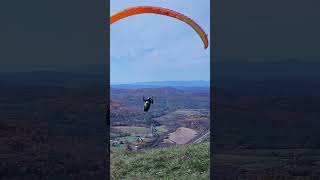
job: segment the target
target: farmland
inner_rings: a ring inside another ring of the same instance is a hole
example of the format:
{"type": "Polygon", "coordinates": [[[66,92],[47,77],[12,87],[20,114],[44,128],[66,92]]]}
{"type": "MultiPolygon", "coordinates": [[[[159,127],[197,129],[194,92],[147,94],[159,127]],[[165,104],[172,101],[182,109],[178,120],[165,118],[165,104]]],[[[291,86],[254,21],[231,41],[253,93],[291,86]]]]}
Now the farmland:
{"type": "MultiPolygon", "coordinates": [[[[210,111],[209,113],[210,96],[209,89],[206,91],[192,91],[177,89],[169,87],[165,87],[161,88],[126,89],[111,89],[111,141],[120,142],[115,144],[133,144],[139,146],[139,149],[146,149],[162,147],[169,147],[178,144],[186,144],[190,142],[194,139],[208,131],[210,126],[210,111]],[[143,96],[154,96],[154,101],[149,112],[145,113],[142,109],[143,102],[142,99],[143,96]],[[142,141],[147,143],[135,143],[138,141],[142,141]]],[[[111,145],[111,150],[117,150],[120,148],[114,148],[111,145]]],[[[112,144],[115,146],[122,146],[120,145],[112,144]]]]}

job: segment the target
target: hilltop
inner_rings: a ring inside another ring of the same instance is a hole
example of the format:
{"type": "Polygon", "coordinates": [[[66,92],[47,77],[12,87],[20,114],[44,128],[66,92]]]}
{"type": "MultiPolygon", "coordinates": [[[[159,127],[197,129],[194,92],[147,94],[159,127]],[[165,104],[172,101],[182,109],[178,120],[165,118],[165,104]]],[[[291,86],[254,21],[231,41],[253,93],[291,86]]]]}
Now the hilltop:
{"type": "Polygon", "coordinates": [[[113,175],[113,179],[183,179],[185,180],[190,179],[209,179],[210,160],[210,156],[209,143],[203,143],[199,144],[193,144],[177,146],[171,147],[172,148],[157,149],[141,152],[132,152],[120,151],[111,154],[111,171],[113,175]]]}

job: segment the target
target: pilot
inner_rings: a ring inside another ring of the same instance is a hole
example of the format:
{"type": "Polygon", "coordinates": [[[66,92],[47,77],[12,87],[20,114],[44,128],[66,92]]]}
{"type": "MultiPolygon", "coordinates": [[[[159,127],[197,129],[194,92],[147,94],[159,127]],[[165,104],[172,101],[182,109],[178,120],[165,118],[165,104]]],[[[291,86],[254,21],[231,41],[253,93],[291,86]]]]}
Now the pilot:
{"type": "Polygon", "coordinates": [[[143,98],[144,104],[144,110],[146,113],[149,109],[151,104],[153,104],[153,96],[152,98],[148,97],[146,100],[144,96],[143,98]]]}

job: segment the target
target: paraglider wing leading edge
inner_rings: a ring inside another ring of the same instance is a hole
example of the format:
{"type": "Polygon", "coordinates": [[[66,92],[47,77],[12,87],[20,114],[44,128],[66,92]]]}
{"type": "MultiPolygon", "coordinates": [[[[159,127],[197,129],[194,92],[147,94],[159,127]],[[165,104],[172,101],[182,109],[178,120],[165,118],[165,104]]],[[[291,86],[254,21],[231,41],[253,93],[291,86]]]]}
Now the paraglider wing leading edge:
{"type": "Polygon", "coordinates": [[[137,7],[133,7],[125,9],[114,14],[110,16],[110,25],[120,20],[129,16],[140,14],[150,13],[155,14],[163,15],[175,18],[180,20],[186,23],[192,27],[198,34],[203,42],[205,50],[208,46],[208,39],[207,35],[203,29],[194,21],[190,18],[178,12],[168,9],[160,7],[148,6],[135,6],[137,7]]]}

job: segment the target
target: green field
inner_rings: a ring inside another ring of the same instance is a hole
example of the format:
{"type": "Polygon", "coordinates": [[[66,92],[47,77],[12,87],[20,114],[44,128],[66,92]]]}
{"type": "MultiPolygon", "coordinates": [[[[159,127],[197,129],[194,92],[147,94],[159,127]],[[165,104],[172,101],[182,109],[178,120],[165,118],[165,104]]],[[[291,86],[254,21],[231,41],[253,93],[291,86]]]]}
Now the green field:
{"type": "Polygon", "coordinates": [[[156,126],[155,128],[157,131],[157,133],[161,133],[159,134],[164,133],[168,132],[168,128],[167,130],[166,127],[163,125],[159,126],[156,126]]]}
{"type": "Polygon", "coordinates": [[[117,129],[118,130],[119,130],[124,133],[128,133],[133,135],[134,134],[146,134],[150,132],[150,128],[143,127],[133,126],[114,126],[113,128],[117,129]]]}
{"type": "Polygon", "coordinates": [[[128,179],[132,180],[139,179],[164,179],[162,180],[181,179],[185,180],[192,179],[209,179],[210,159],[209,143],[203,143],[199,144],[196,144],[177,146],[169,148],[152,150],[144,152],[133,152],[119,151],[111,154],[111,169],[112,179],[118,180],[119,179],[128,179]]]}

